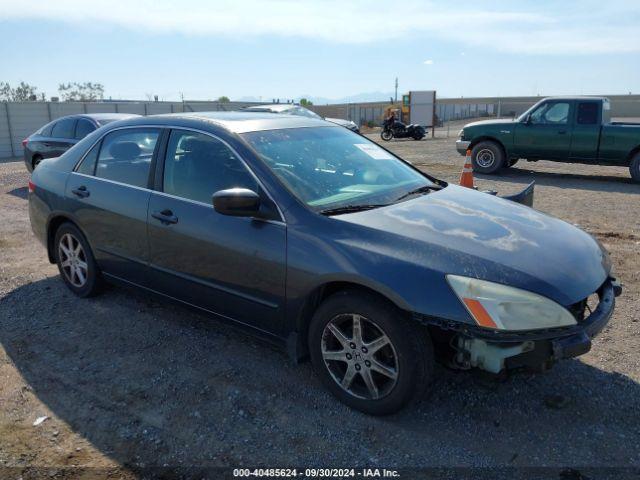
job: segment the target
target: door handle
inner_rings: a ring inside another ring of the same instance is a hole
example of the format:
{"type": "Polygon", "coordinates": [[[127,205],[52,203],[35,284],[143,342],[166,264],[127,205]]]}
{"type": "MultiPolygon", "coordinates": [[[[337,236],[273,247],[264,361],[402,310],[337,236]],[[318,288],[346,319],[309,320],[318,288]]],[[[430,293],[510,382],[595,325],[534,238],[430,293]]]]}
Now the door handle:
{"type": "Polygon", "coordinates": [[[158,213],[157,211],[152,213],[151,216],[159,221],[164,224],[174,224],[178,223],[178,217],[175,216],[171,210],[166,209],[158,213]]]}
{"type": "Polygon", "coordinates": [[[81,198],[85,198],[89,196],[91,194],[90,193],[85,186],[81,186],[76,189],[72,189],[72,193],[81,198]]]}
{"type": "Polygon", "coordinates": [[[49,143],[44,143],[44,146],[47,147],[51,147],[51,144],[49,143]]]}
{"type": "Polygon", "coordinates": [[[565,130],[559,130],[558,133],[559,135],[563,135],[567,133],[567,131],[565,130]]]}

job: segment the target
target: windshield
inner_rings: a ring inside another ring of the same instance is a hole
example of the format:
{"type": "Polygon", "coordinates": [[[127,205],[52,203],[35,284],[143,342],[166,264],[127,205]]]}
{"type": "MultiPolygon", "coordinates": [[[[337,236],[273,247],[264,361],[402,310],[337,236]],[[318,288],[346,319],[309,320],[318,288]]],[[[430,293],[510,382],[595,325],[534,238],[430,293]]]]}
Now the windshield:
{"type": "Polygon", "coordinates": [[[317,211],[346,206],[382,205],[392,203],[418,188],[435,185],[430,180],[376,144],[342,127],[315,127],[251,132],[242,135],[261,156],[271,169],[298,198],[317,211]]]}
{"type": "Polygon", "coordinates": [[[518,117],[517,116],[517,121],[522,122],[523,122],[527,119],[528,115],[532,112],[546,100],[542,100],[538,102],[537,102],[518,117]]]}
{"type": "Polygon", "coordinates": [[[119,120],[123,119],[121,118],[99,118],[94,120],[100,125],[98,126],[103,126],[109,123],[119,120]]]}

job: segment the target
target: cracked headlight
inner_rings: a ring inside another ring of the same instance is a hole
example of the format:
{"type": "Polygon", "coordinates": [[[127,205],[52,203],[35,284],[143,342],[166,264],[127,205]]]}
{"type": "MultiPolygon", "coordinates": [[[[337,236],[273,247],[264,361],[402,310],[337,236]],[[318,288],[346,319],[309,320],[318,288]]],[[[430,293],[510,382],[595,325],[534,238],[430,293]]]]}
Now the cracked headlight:
{"type": "Polygon", "coordinates": [[[472,278],[454,275],[446,275],[449,284],[479,326],[499,330],[511,331],[540,329],[576,325],[576,320],[565,308],[550,299],[534,293],[500,284],[472,278]]]}

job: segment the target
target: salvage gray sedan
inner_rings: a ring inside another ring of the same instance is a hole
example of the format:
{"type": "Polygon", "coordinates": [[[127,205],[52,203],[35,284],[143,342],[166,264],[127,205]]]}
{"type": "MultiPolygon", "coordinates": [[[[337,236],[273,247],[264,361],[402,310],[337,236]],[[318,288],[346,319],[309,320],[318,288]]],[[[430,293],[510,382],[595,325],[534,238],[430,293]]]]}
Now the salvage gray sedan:
{"type": "Polygon", "coordinates": [[[322,120],[284,115],[230,112],[182,114],[134,118],[110,124],[85,138],[59,158],[44,160],[34,172],[29,185],[29,208],[32,228],[71,291],[83,298],[97,293],[103,280],[136,286],[246,328],[282,346],[295,361],[309,356],[323,384],[344,403],[373,415],[395,412],[430,386],[435,358],[456,369],[479,368],[497,373],[510,368],[547,367],[560,359],[583,354],[611,316],[620,287],[612,276],[610,258],[596,240],[578,228],[524,206],[480,192],[451,185],[423,173],[366,138],[322,120]]]}

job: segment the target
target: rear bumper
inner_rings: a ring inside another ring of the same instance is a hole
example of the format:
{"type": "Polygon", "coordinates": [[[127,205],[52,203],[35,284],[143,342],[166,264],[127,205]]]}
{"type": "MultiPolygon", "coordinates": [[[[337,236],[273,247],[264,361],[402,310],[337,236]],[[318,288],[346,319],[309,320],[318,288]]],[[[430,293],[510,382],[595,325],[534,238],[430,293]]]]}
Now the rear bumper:
{"type": "Polygon", "coordinates": [[[469,147],[471,143],[470,141],[461,140],[457,140],[456,143],[456,150],[462,155],[466,155],[466,152],[469,147]]]}

